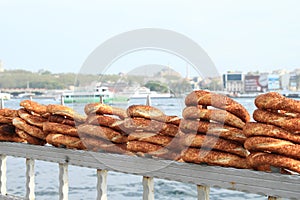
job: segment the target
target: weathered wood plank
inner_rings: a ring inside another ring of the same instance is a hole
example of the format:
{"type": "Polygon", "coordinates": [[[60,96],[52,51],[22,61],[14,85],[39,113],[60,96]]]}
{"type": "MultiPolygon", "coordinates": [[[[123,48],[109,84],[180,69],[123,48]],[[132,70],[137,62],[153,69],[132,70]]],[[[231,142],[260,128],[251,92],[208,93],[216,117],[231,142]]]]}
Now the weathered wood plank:
{"type": "Polygon", "coordinates": [[[43,160],[52,162],[63,163],[67,162],[72,165],[87,167],[112,171],[116,171],[144,176],[153,177],[189,183],[211,187],[220,187],[226,189],[231,189],[269,196],[279,196],[283,198],[292,198],[297,199],[300,195],[300,176],[294,175],[284,175],[276,173],[272,173],[260,172],[252,170],[228,168],[213,166],[191,164],[165,160],[144,158],[140,157],[94,152],[64,149],[47,146],[43,147],[18,143],[9,143],[3,142],[0,146],[0,154],[43,160]]]}
{"type": "Polygon", "coordinates": [[[97,200],[107,200],[107,170],[102,170],[98,169],[97,172],[97,200]]]}
{"type": "Polygon", "coordinates": [[[14,195],[0,195],[0,199],[3,200],[25,200],[25,198],[13,196],[14,195]]]}
{"type": "Polygon", "coordinates": [[[34,171],[35,161],[36,160],[27,158],[26,161],[26,193],[25,198],[30,200],[34,200],[35,198],[35,173],[34,171]]]}
{"type": "Polygon", "coordinates": [[[7,181],[6,176],[6,166],[7,156],[2,154],[0,156],[0,187],[1,195],[5,195],[7,194],[6,181],[7,181]]]}

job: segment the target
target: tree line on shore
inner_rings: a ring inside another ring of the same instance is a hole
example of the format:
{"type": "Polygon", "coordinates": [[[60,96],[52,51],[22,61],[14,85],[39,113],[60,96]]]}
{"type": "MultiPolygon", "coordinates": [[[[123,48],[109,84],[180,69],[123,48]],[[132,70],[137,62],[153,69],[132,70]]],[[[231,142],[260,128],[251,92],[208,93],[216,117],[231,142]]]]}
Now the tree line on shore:
{"type": "Polygon", "coordinates": [[[91,83],[100,82],[106,85],[119,85],[131,87],[140,86],[144,86],[148,88],[152,91],[163,92],[167,92],[168,88],[172,88],[173,92],[183,92],[191,90],[191,85],[187,80],[183,79],[178,79],[178,77],[166,77],[154,80],[150,77],[135,75],[114,74],[110,75],[85,74],[67,73],[52,73],[46,70],[40,70],[37,72],[33,72],[25,70],[18,69],[16,70],[6,70],[0,73],[0,92],[2,88],[8,89],[13,88],[30,88],[57,89],[68,89],[73,86],[87,86],[91,84],[91,83]]]}

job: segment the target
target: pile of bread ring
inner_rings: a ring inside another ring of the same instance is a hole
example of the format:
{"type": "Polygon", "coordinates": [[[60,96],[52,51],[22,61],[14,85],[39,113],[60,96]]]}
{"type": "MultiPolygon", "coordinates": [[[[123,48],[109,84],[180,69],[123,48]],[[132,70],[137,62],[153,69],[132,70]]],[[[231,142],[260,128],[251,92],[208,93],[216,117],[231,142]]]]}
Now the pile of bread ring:
{"type": "Polygon", "coordinates": [[[9,108],[3,108],[5,109],[0,109],[0,141],[19,142],[25,142],[25,140],[20,137],[16,134],[15,127],[12,123],[14,118],[19,116],[17,110],[7,109],[9,108]]]}
{"type": "Polygon", "coordinates": [[[243,146],[246,136],[244,135],[242,130],[246,122],[250,120],[249,114],[243,106],[232,99],[226,96],[221,95],[201,90],[197,90],[187,95],[185,101],[186,106],[182,113],[183,118],[180,125],[181,131],[185,133],[182,137],[181,143],[186,147],[181,154],[182,161],[197,163],[206,163],[212,165],[216,165],[240,168],[249,168],[246,159],[248,152],[243,146]]]}
{"type": "Polygon", "coordinates": [[[88,150],[98,151],[101,150],[107,152],[115,153],[128,154],[126,145],[127,141],[127,134],[122,127],[123,122],[127,115],[125,110],[120,108],[110,106],[105,104],[97,103],[92,103],[85,106],[84,111],[87,116],[87,118],[84,124],[78,126],[78,131],[81,139],[88,150]]]}
{"type": "Polygon", "coordinates": [[[57,147],[62,147],[78,149],[86,149],[81,140],[78,133],[77,126],[85,122],[86,117],[81,115],[72,109],[66,106],[50,104],[46,106],[46,111],[49,116],[47,121],[43,123],[43,130],[46,134],[46,139],[47,143],[57,147]]]}
{"type": "Polygon", "coordinates": [[[21,109],[15,110],[5,108],[0,110],[0,141],[19,142],[37,145],[52,145],[56,147],[124,154],[151,157],[155,157],[183,162],[188,162],[229,167],[252,169],[267,171],[272,171],[275,167],[285,173],[295,172],[300,174],[300,101],[293,100],[274,92],[259,95],[255,100],[255,104],[258,109],[254,111],[253,116],[254,122],[250,122],[250,116],[248,112],[241,104],[226,96],[203,90],[196,90],[187,95],[185,99],[185,107],[182,112],[182,117],[167,115],[157,108],[147,105],[132,105],[125,109],[99,103],[91,103],[84,106],[84,114],[80,114],[67,106],[50,104],[46,106],[30,100],[24,100],[20,102],[21,109]]]}
{"type": "Polygon", "coordinates": [[[300,173],[300,101],[299,101],[285,97],[275,92],[271,92],[257,96],[255,100],[255,104],[257,108],[253,113],[253,117],[256,122],[247,123],[244,129],[244,134],[248,137],[244,144],[245,148],[251,152],[247,159],[250,166],[255,169],[265,171],[272,171],[274,167],[281,169],[281,172],[286,173],[294,173],[292,172],[300,173]]]}
{"type": "Polygon", "coordinates": [[[168,116],[158,109],[151,106],[145,105],[133,105],[128,107],[127,112],[128,116],[125,120],[124,126],[128,133],[128,138],[127,149],[132,152],[139,153],[143,155],[150,155],[155,157],[159,157],[167,159],[176,160],[180,159],[181,147],[180,148],[179,137],[180,134],[179,129],[180,119],[176,116],[168,116]]]}

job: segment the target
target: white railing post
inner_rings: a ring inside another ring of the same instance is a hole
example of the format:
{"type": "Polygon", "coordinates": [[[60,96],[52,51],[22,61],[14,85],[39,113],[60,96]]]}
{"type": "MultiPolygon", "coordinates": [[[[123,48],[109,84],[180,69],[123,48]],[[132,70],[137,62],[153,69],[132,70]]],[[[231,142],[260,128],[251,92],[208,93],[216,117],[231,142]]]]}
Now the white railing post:
{"type": "Polygon", "coordinates": [[[68,163],[59,163],[59,200],[68,200],[68,169],[68,163]]]}
{"type": "Polygon", "coordinates": [[[97,200],[107,200],[107,170],[102,170],[98,169],[97,172],[97,200]]]}
{"type": "MultiPolygon", "coordinates": [[[[144,176],[143,179],[143,200],[154,200],[154,179],[152,177],[148,177],[144,176]]],[[[151,100],[150,93],[148,96],[147,94],[146,105],[151,106],[151,100]]]]}
{"type": "Polygon", "coordinates": [[[0,99],[0,109],[3,109],[4,107],[4,100],[2,96],[0,99]]]}
{"type": "Polygon", "coordinates": [[[64,95],[61,95],[61,100],[60,98],[61,103],[60,101],[61,105],[64,105],[64,95]]]}
{"type": "Polygon", "coordinates": [[[34,171],[35,161],[34,159],[26,158],[26,199],[30,200],[34,200],[35,198],[35,173],[34,171]]]}
{"type": "Polygon", "coordinates": [[[5,155],[0,155],[0,183],[1,195],[5,195],[7,194],[6,183],[6,164],[7,156],[5,155]]]}
{"type": "Polygon", "coordinates": [[[197,194],[198,200],[209,200],[210,187],[199,185],[197,185],[197,194]]]}
{"type": "Polygon", "coordinates": [[[154,179],[152,177],[148,177],[144,176],[143,179],[143,200],[154,200],[154,179]]]}
{"type": "Polygon", "coordinates": [[[146,103],[146,105],[151,106],[151,98],[149,93],[147,96],[146,103]]]}

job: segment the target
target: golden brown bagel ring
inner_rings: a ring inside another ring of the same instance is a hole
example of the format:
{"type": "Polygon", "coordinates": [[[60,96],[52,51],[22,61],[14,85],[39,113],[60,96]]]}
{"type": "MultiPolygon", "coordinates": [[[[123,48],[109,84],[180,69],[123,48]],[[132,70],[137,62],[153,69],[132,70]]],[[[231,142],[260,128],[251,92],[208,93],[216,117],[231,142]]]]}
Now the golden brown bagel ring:
{"type": "Polygon", "coordinates": [[[205,135],[197,134],[186,134],[181,137],[181,141],[183,145],[198,148],[213,149],[225,152],[234,154],[242,157],[246,157],[249,153],[243,146],[232,141],[226,140],[219,138],[205,135]]]}
{"type": "Polygon", "coordinates": [[[188,106],[196,106],[198,105],[211,106],[225,110],[235,115],[241,119],[245,122],[251,121],[250,120],[250,116],[248,112],[241,104],[226,96],[202,90],[196,90],[187,95],[185,99],[185,104],[188,106]]]}
{"type": "Polygon", "coordinates": [[[178,126],[180,125],[181,119],[177,116],[167,116],[166,121],[164,122],[173,124],[175,125],[178,126]]]}
{"type": "Polygon", "coordinates": [[[31,112],[31,111],[35,113],[43,115],[43,114],[47,113],[47,107],[44,105],[43,105],[31,100],[23,100],[20,102],[20,106],[24,107],[27,111],[31,112]]]}
{"type": "Polygon", "coordinates": [[[230,126],[236,127],[241,129],[243,128],[245,124],[241,119],[230,113],[225,110],[220,110],[212,109],[214,110],[208,109],[199,109],[198,107],[192,106],[191,106],[184,108],[184,109],[182,114],[185,119],[200,119],[216,121],[216,122],[223,123],[230,126]]]}
{"type": "Polygon", "coordinates": [[[146,142],[138,141],[129,141],[127,144],[127,149],[133,152],[139,153],[140,152],[148,154],[155,157],[160,157],[166,159],[173,160],[177,160],[180,158],[180,154],[177,153],[172,151],[167,148],[160,145],[150,143],[146,142]]]}
{"type": "Polygon", "coordinates": [[[275,167],[284,168],[288,169],[295,172],[300,173],[300,161],[286,156],[269,153],[257,152],[256,153],[252,153],[246,158],[248,163],[248,164],[254,168],[261,165],[270,165],[275,167]]]}
{"type": "Polygon", "coordinates": [[[43,127],[43,123],[47,121],[48,120],[40,116],[36,115],[32,115],[29,113],[24,109],[19,109],[18,111],[19,117],[26,121],[26,122],[30,124],[41,128],[43,127]]]}
{"type": "Polygon", "coordinates": [[[112,143],[111,141],[104,140],[104,139],[88,137],[81,137],[81,139],[83,143],[88,149],[89,150],[97,151],[101,151],[101,150],[106,152],[124,154],[130,154],[128,150],[127,152],[127,146],[125,143],[121,144],[112,143]]]}
{"type": "Polygon", "coordinates": [[[104,139],[117,143],[126,143],[127,141],[127,136],[123,135],[120,133],[110,128],[102,126],[98,126],[86,124],[84,124],[78,126],[78,132],[81,138],[82,137],[88,137],[86,136],[92,137],[96,137],[104,139]]]}
{"type": "Polygon", "coordinates": [[[173,137],[177,135],[179,131],[179,127],[175,125],[154,120],[139,117],[135,117],[133,118],[126,118],[124,121],[124,125],[125,129],[132,130],[142,130],[148,132],[152,132],[159,133],[163,135],[173,136],[173,137]]]}
{"type": "Polygon", "coordinates": [[[85,106],[84,110],[87,115],[96,114],[100,114],[115,115],[122,119],[126,118],[127,116],[126,110],[125,110],[121,108],[113,107],[109,105],[100,103],[90,103],[85,106]]]}
{"type": "Polygon", "coordinates": [[[69,118],[63,117],[65,116],[57,115],[51,115],[48,117],[48,121],[51,122],[63,124],[71,126],[76,126],[76,124],[74,120],[69,118]]]}
{"type": "Polygon", "coordinates": [[[174,138],[172,137],[167,136],[163,135],[159,135],[155,133],[151,132],[145,132],[141,131],[143,132],[134,132],[129,134],[128,136],[128,140],[131,141],[137,141],[148,142],[154,144],[160,145],[162,146],[166,146],[170,144],[174,138]]]}
{"type": "Polygon", "coordinates": [[[213,150],[208,151],[203,149],[195,148],[188,148],[181,153],[181,158],[186,162],[190,162],[199,164],[204,163],[206,163],[210,165],[217,165],[226,167],[245,168],[249,168],[245,158],[240,158],[242,157],[229,153],[221,152],[213,150]]]}
{"type": "Polygon", "coordinates": [[[8,124],[12,123],[12,121],[14,117],[8,117],[0,115],[0,124],[8,124]]]}
{"type": "Polygon", "coordinates": [[[299,101],[285,97],[280,94],[276,92],[268,92],[270,93],[262,94],[256,97],[255,101],[255,105],[260,109],[268,109],[279,110],[283,110],[287,111],[300,113],[300,101],[299,101]]]}
{"type": "Polygon", "coordinates": [[[71,126],[63,124],[56,123],[50,122],[44,122],[43,125],[43,131],[46,132],[51,132],[58,133],[75,137],[79,137],[78,132],[76,127],[71,126]]]}
{"type": "Polygon", "coordinates": [[[243,144],[246,139],[246,137],[243,133],[243,131],[237,128],[216,123],[208,122],[204,121],[188,120],[183,119],[181,120],[180,129],[184,132],[191,132],[195,134],[198,132],[201,133],[206,133],[204,134],[220,137],[226,139],[232,140],[240,143],[243,144]]]}
{"type": "Polygon", "coordinates": [[[292,142],[280,139],[277,139],[269,137],[263,137],[258,136],[254,137],[251,137],[246,140],[244,145],[247,150],[252,151],[257,151],[270,152],[280,154],[285,156],[292,157],[298,159],[300,159],[300,145],[292,143],[292,142]]]}
{"type": "Polygon", "coordinates": [[[12,122],[15,127],[24,131],[32,136],[36,137],[40,139],[45,140],[47,134],[42,131],[43,130],[35,126],[27,124],[26,121],[18,117],[17,117],[13,119],[13,122],[12,122]]]}
{"type": "Polygon", "coordinates": [[[121,120],[117,118],[109,116],[103,115],[94,115],[92,114],[88,116],[86,122],[87,124],[96,125],[105,126],[113,129],[119,131],[124,131],[126,132],[124,127],[123,124],[123,120],[121,120]]]}
{"type": "Polygon", "coordinates": [[[15,127],[12,125],[6,124],[2,124],[4,125],[0,125],[0,141],[13,142],[26,142],[26,140],[22,138],[19,137],[15,132],[15,127]]]}
{"type": "Polygon", "coordinates": [[[151,106],[145,105],[132,105],[127,108],[127,112],[128,116],[133,117],[137,117],[149,119],[155,120],[163,122],[166,122],[168,118],[162,111],[157,108],[151,106]]]}
{"type": "Polygon", "coordinates": [[[0,116],[9,117],[18,117],[18,111],[16,110],[11,109],[7,108],[2,108],[4,109],[0,109],[0,116]]]}
{"type": "Polygon", "coordinates": [[[79,137],[74,137],[62,134],[54,133],[49,133],[46,138],[47,143],[52,144],[55,146],[59,147],[62,146],[66,146],[67,148],[74,149],[86,149],[79,137]]]}
{"type": "Polygon", "coordinates": [[[71,108],[70,108],[66,106],[60,105],[50,104],[45,108],[47,108],[47,112],[48,112],[54,115],[58,115],[65,116],[69,118],[73,119],[77,122],[81,122],[79,123],[85,122],[86,118],[86,117],[78,113],[71,108]]]}
{"type": "Polygon", "coordinates": [[[243,132],[247,137],[258,136],[264,136],[282,139],[290,141],[296,143],[300,144],[300,135],[298,134],[293,134],[283,129],[273,125],[260,123],[252,122],[247,122],[243,130],[243,132]]]}
{"type": "Polygon", "coordinates": [[[38,138],[34,137],[29,134],[28,134],[24,131],[20,129],[16,128],[15,132],[16,132],[17,135],[21,138],[22,138],[28,142],[26,143],[37,145],[42,145],[42,146],[47,143],[46,142],[45,140],[42,140],[38,138]]]}
{"type": "Polygon", "coordinates": [[[264,123],[271,124],[275,125],[287,130],[292,131],[296,133],[300,132],[300,118],[287,117],[283,115],[284,114],[270,112],[265,110],[257,109],[256,109],[253,114],[253,117],[256,121],[264,123]]]}

